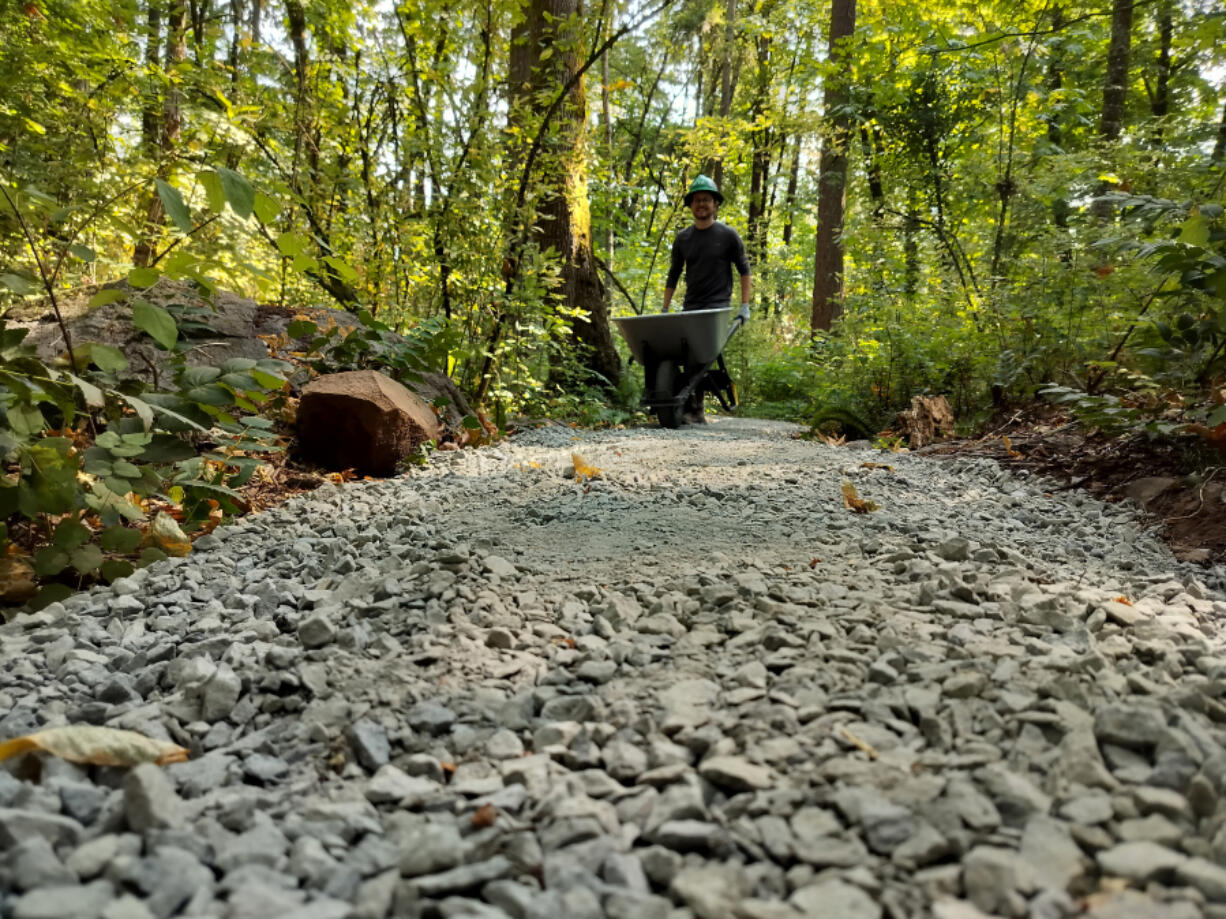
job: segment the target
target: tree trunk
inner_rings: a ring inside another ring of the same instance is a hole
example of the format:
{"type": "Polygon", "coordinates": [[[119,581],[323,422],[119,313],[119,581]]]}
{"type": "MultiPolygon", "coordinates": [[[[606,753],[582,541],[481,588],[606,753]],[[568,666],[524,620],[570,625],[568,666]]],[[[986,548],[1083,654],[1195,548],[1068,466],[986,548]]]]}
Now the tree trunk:
{"type": "MultiPolygon", "coordinates": [[[[583,311],[586,315],[571,320],[572,337],[581,350],[579,357],[584,367],[612,385],[620,379],[620,360],[611,335],[605,291],[600,280],[593,251],[590,208],[587,183],[586,132],[586,97],[583,79],[576,80],[552,124],[543,132],[543,174],[533,186],[539,189],[532,235],[543,251],[552,247],[562,259],[560,292],[565,309],[583,311]]],[[[525,18],[513,31],[511,56],[512,118],[543,117],[547,106],[541,99],[560,90],[575,75],[582,63],[575,49],[582,44],[573,30],[582,17],[581,0],[528,0],[525,18]]]]}
{"type": "Polygon", "coordinates": [[[834,321],[843,312],[843,245],[841,237],[844,223],[848,136],[851,129],[851,120],[847,112],[850,95],[848,60],[856,13],[855,0],[832,0],[830,34],[829,69],[824,94],[824,115],[827,126],[820,157],[818,203],[818,222],[815,249],[811,326],[813,332],[830,330],[834,321]]]}
{"type": "MultiPolygon", "coordinates": [[[[735,31],[737,12],[737,0],[726,0],[726,19],[721,59],[719,116],[726,119],[731,111],[734,89],[733,69],[736,48],[735,31]]],[[[717,157],[713,161],[709,170],[717,187],[723,188],[723,157],[717,157]]]]}
{"type": "Polygon", "coordinates": [[[767,252],[768,224],[766,213],[767,188],[772,159],[773,133],[769,128],[762,126],[767,112],[771,82],[771,42],[769,36],[761,35],[756,40],[756,62],[757,68],[752,100],[750,108],[752,149],[751,184],[747,216],[750,260],[754,264],[763,265],[767,252]]]}
{"type": "Polygon", "coordinates": [[[1117,141],[1122,131],[1128,85],[1134,0],[1113,0],[1111,33],[1103,95],[1103,105],[1099,132],[1102,139],[1109,142],[1117,141]]]}
{"type": "Polygon", "coordinates": [[[802,135],[798,132],[794,145],[785,200],[784,213],[785,213],[783,230],[782,234],[784,247],[790,247],[792,243],[794,218],[798,193],[802,140],[802,135]]]}
{"type": "MultiPolygon", "coordinates": [[[[177,79],[169,79],[156,125],[156,145],[157,177],[164,181],[169,180],[173,172],[174,153],[181,133],[182,119],[181,107],[182,96],[177,79]]],[[[188,22],[187,0],[171,0],[167,9],[165,48],[162,61],[165,72],[170,75],[186,57],[186,34],[188,22]]],[[[138,267],[146,267],[152,264],[156,254],[156,242],[165,218],[161,197],[155,191],[147,196],[142,234],[135,244],[133,252],[133,264],[138,267]]],[[[153,39],[154,15],[151,3],[149,18],[150,38],[153,39]]],[[[142,129],[153,122],[145,121],[149,114],[147,108],[142,117],[142,129]]]]}
{"type": "Polygon", "coordinates": [[[1211,163],[1221,163],[1226,160],[1226,103],[1224,103],[1221,117],[1220,117],[1216,140],[1211,157],[1211,163]]]}
{"type": "Polygon", "coordinates": [[[1170,110],[1170,81],[1172,74],[1172,58],[1173,24],[1172,7],[1170,2],[1162,2],[1155,12],[1158,20],[1159,42],[1158,54],[1154,63],[1155,73],[1153,86],[1150,90],[1150,106],[1154,124],[1151,139],[1152,146],[1160,149],[1163,143],[1164,121],[1170,110]]]}

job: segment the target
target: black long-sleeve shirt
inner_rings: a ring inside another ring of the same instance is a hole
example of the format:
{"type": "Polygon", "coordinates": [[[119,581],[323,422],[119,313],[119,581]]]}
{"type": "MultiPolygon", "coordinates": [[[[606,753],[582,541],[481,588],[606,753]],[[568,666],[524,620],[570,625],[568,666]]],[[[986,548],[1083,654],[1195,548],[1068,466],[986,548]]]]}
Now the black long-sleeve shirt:
{"type": "Polygon", "coordinates": [[[733,288],[732,266],[735,265],[741,276],[751,274],[743,242],[735,230],[720,221],[716,221],[703,231],[692,225],[677,234],[672,247],[671,264],[665,287],[675,289],[684,269],[687,284],[683,306],[685,310],[721,307],[730,304],[733,288]]]}

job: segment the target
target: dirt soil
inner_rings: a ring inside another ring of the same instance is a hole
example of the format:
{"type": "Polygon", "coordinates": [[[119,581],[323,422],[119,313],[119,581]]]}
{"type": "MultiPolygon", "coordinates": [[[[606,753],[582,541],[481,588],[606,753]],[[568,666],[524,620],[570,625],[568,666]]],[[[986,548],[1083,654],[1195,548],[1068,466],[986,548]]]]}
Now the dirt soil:
{"type": "Polygon", "coordinates": [[[1150,516],[1177,557],[1185,561],[1207,565],[1226,564],[1226,465],[1222,457],[1193,438],[1174,442],[1153,442],[1142,435],[1110,438],[1084,429],[1056,407],[1039,405],[1023,408],[1004,418],[984,436],[952,440],[914,451],[929,456],[975,455],[992,457],[1006,467],[1024,468],[1059,480],[1065,489],[1082,489],[1104,501],[1134,500],[1150,516]]]}

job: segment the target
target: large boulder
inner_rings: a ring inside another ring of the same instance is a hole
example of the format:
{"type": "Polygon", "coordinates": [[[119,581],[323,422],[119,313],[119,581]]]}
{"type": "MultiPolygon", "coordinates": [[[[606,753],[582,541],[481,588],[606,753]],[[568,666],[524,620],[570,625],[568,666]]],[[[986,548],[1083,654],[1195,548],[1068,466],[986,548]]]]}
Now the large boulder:
{"type": "MultiPolygon", "coordinates": [[[[75,345],[92,340],[120,348],[129,359],[127,375],[148,380],[164,378],[167,354],[132,324],[132,299],[140,299],[177,312],[187,319],[180,327],[181,340],[187,345],[186,359],[190,363],[216,366],[233,357],[288,359],[292,353],[304,351],[308,342],[291,338],[287,332],[294,318],[305,317],[315,321],[321,329],[336,325],[346,332],[362,327],[357,317],[342,310],[321,307],[261,305],[251,299],[220,289],[210,294],[193,283],[160,278],[152,288],[137,290],[122,280],[66,292],[60,298],[61,311],[75,345]],[[90,308],[89,301],[97,291],[115,289],[126,295],[126,300],[90,308]]],[[[8,326],[29,328],[27,342],[34,345],[43,361],[51,361],[66,351],[60,324],[45,302],[32,302],[10,310],[5,319],[8,326]]],[[[411,389],[427,402],[439,406],[442,420],[453,433],[462,432],[464,418],[474,413],[466,398],[445,375],[427,372],[411,383],[411,389]]]]}
{"type": "Polygon", "coordinates": [[[360,370],[321,376],[304,387],[297,413],[298,438],[304,456],[332,470],[353,469],[363,475],[386,476],[394,474],[398,465],[426,440],[439,438],[444,429],[430,406],[400,383],[376,371],[360,370]]]}

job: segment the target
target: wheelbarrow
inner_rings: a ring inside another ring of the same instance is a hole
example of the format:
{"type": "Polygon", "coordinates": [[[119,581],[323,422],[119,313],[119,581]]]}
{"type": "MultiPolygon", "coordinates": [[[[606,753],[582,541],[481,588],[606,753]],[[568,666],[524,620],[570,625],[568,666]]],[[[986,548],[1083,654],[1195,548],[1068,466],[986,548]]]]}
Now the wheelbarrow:
{"type": "Polygon", "coordinates": [[[735,387],[726,367],[722,352],[733,335],[749,318],[748,307],[743,307],[733,319],[733,307],[697,310],[613,318],[634,357],[644,368],[645,386],[642,404],[656,416],[661,427],[673,429],[681,425],[686,407],[695,396],[698,406],[707,391],[715,395],[724,409],[730,411],[737,406],[735,387]]]}

